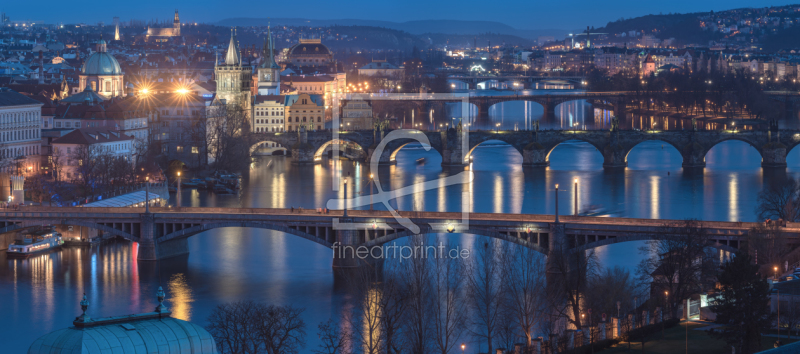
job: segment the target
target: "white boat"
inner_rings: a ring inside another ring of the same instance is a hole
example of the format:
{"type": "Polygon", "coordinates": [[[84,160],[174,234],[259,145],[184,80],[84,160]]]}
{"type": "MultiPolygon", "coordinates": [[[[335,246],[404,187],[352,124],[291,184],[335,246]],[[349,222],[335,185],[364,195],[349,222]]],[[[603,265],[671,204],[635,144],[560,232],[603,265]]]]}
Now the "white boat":
{"type": "Polygon", "coordinates": [[[34,232],[24,235],[23,240],[15,242],[15,243],[8,246],[7,255],[10,258],[26,258],[34,254],[50,250],[59,248],[64,242],[61,234],[53,230],[51,230],[34,232]]]}

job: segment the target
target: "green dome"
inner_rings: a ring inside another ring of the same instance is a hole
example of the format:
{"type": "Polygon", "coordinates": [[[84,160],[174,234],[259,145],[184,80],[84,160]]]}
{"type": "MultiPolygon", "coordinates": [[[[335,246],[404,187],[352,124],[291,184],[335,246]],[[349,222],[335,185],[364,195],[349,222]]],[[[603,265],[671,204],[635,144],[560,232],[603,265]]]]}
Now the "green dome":
{"type": "Polygon", "coordinates": [[[122,75],[122,71],[118,62],[114,57],[106,52],[95,52],[85,62],[81,69],[81,73],[85,75],[122,75]]]}

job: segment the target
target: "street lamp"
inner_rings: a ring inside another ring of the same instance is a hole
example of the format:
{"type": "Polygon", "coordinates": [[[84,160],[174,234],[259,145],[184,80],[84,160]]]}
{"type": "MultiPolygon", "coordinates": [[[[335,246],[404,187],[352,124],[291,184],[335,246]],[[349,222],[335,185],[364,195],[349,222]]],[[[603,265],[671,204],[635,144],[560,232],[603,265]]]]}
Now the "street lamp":
{"type": "Polygon", "coordinates": [[[179,170],[177,173],[178,180],[177,181],[177,194],[176,196],[177,206],[180,207],[182,203],[181,202],[181,173],[179,170]]]}
{"type": "Polygon", "coordinates": [[[558,190],[559,184],[555,184],[555,223],[557,223],[559,222],[558,211],[558,190]]]}
{"type": "Polygon", "coordinates": [[[461,344],[462,354],[463,354],[465,350],[466,347],[464,343],[461,344]]]}
{"type": "Polygon", "coordinates": [[[574,178],[574,215],[578,216],[578,178],[574,178]]]}
{"type": "Polygon", "coordinates": [[[777,281],[778,279],[777,274],[778,268],[776,265],[774,268],[775,276],[775,280],[777,281]]]}
{"type": "Polygon", "coordinates": [[[369,175],[370,179],[369,186],[370,184],[370,211],[374,210],[373,209],[373,175],[372,173],[369,175]]]}
{"type": "Polygon", "coordinates": [[[499,131],[499,128],[501,124],[500,123],[496,123],[496,131],[499,131]]]}
{"type": "Polygon", "coordinates": [[[149,215],[149,176],[146,176],[146,183],[145,181],[146,187],[146,198],[145,203],[146,209],[145,213],[148,213],[149,215]]]}

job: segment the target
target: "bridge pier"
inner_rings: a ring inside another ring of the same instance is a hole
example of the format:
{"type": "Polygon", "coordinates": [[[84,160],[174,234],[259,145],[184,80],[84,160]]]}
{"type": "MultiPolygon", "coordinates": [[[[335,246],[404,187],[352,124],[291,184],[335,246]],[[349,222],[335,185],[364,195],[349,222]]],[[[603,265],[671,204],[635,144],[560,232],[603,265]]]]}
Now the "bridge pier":
{"type": "Polygon", "coordinates": [[[627,167],[627,163],[626,159],[627,153],[624,149],[617,145],[608,144],[603,150],[602,153],[604,158],[603,167],[606,168],[623,168],[627,167]]]}
{"type": "Polygon", "coordinates": [[[298,132],[298,142],[291,147],[292,163],[295,164],[313,164],[317,162],[314,156],[316,152],[316,148],[312,145],[308,143],[308,133],[305,128],[301,128],[298,132]]]}
{"type": "Polygon", "coordinates": [[[188,254],[188,238],[182,238],[171,240],[164,242],[157,242],[155,238],[156,230],[156,226],[153,214],[146,213],[140,215],[141,222],[139,246],[137,256],[137,260],[146,261],[155,261],[176,256],[188,254]]]}
{"type": "Polygon", "coordinates": [[[787,154],[786,150],[786,146],[780,143],[774,142],[770,142],[765,146],[761,149],[762,161],[761,166],[764,168],[787,168],[786,158],[787,154]]]}
{"type": "Polygon", "coordinates": [[[543,115],[540,121],[544,124],[552,124],[556,123],[556,116],[555,109],[556,105],[548,99],[546,102],[542,104],[543,108],[543,115]]]}
{"type": "MultiPolygon", "coordinates": [[[[379,159],[379,165],[391,165],[396,164],[396,160],[392,160],[391,156],[394,152],[390,149],[386,148],[381,152],[379,159]]],[[[368,148],[366,161],[370,162],[375,152],[375,145],[368,148]]]]}
{"type": "Polygon", "coordinates": [[[467,166],[469,164],[464,160],[469,151],[463,151],[462,145],[463,141],[461,133],[459,133],[454,129],[447,129],[446,132],[442,132],[442,145],[443,149],[441,153],[442,155],[442,166],[455,167],[467,166]]]}
{"type": "Polygon", "coordinates": [[[549,166],[549,161],[547,160],[548,152],[542,145],[537,142],[532,142],[526,146],[523,150],[523,166],[538,167],[545,167],[549,166]]]}
{"type": "Polygon", "coordinates": [[[685,169],[693,169],[704,168],[706,164],[705,159],[706,150],[696,142],[693,141],[680,152],[683,158],[682,167],[685,169]]]}
{"type": "MultiPolygon", "coordinates": [[[[332,266],[335,278],[340,279],[350,277],[357,275],[361,272],[372,272],[378,277],[382,274],[383,268],[383,255],[381,246],[376,246],[369,248],[360,245],[362,240],[359,234],[359,230],[341,230],[335,230],[335,242],[333,246],[333,257],[332,266]]],[[[341,219],[341,223],[352,223],[352,219],[341,219]]]]}

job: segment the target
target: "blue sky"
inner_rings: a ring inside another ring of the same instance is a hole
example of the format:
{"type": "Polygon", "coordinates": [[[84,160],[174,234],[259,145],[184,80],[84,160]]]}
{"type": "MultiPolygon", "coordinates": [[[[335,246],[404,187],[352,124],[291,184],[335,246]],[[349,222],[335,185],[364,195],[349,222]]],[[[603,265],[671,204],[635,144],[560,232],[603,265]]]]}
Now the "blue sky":
{"type": "Polygon", "coordinates": [[[252,1],[189,0],[169,1],[146,0],[128,1],[107,1],[89,0],[83,1],[43,0],[32,2],[11,0],[0,2],[0,10],[4,11],[14,20],[29,19],[51,23],[60,22],[80,22],[95,23],[99,21],[111,22],[113,16],[118,16],[124,21],[130,19],[149,20],[154,18],[169,19],[176,8],[180,10],[182,21],[212,22],[231,17],[286,17],[320,19],[335,19],[352,18],[397,21],[436,19],[485,20],[502,22],[520,29],[572,29],[583,28],[588,25],[599,26],[621,17],[633,17],[654,13],[689,12],[784,5],[793,3],[788,1],[766,0],[683,0],[661,1],[626,0],[529,0],[525,1],[511,0],[490,1],[482,0],[350,0],[252,1]]]}

